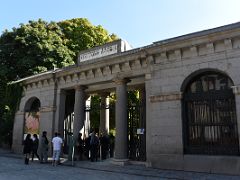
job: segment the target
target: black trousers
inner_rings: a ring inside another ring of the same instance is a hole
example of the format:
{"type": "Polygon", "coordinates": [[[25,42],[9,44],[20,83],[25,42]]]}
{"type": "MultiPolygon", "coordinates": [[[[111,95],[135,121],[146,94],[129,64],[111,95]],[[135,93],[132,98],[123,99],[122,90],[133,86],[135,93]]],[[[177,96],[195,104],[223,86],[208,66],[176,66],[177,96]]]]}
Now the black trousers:
{"type": "Polygon", "coordinates": [[[33,150],[32,153],[32,162],[34,158],[34,156],[35,154],[38,159],[39,161],[40,159],[40,158],[37,152],[37,150],[33,150]]]}

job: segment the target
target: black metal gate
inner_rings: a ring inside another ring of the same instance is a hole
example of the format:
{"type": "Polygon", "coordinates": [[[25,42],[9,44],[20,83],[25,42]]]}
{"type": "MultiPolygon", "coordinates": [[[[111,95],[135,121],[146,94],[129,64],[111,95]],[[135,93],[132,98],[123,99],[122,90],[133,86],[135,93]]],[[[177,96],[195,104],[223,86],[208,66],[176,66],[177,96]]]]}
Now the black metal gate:
{"type": "Polygon", "coordinates": [[[146,135],[145,131],[146,127],[146,124],[145,119],[146,121],[144,110],[142,105],[129,105],[128,108],[128,125],[129,151],[129,159],[134,160],[141,161],[145,161],[146,159],[146,135]]]}
{"type": "Polygon", "coordinates": [[[194,154],[225,155],[239,155],[239,145],[237,125],[236,111],[235,98],[231,88],[232,84],[231,80],[227,76],[219,74],[209,74],[200,76],[190,83],[184,95],[183,100],[183,111],[184,115],[183,119],[184,137],[185,148],[184,149],[185,153],[194,154]]]}
{"type": "Polygon", "coordinates": [[[90,118],[90,129],[88,130],[95,130],[97,132],[99,131],[100,121],[100,111],[104,109],[105,110],[109,109],[109,127],[111,130],[114,126],[115,128],[115,103],[111,103],[107,105],[94,105],[86,106],[85,109],[86,114],[88,111],[90,118]]]}

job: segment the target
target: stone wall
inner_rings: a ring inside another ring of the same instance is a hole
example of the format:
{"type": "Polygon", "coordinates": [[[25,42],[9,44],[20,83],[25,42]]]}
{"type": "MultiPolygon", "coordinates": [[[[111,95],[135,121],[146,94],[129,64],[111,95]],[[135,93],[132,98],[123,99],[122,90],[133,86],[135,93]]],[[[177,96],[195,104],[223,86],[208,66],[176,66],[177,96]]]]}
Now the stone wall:
{"type": "Polygon", "coordinates": [[[13,151],[18,153],[22,153],[23,146],[22,145],[23,141],[24,129],[24,115],[26,105],[29,99],[34,98],[38,98],[40,101],[40,136],[43,130],[48,132],[48,138],[51,139],[53,135],[54,127],[54,119],[56,106],[54,103],[55,99],[54,90],[55,92],[54,86],[54,82],[53,80],[51,81],[42,81],[42,83],[37,84],[33,84],[24,86],[24,90],[20,105],[18,110],[15,115],[13,134],[13,143],[12,147],[13,151]]]}
{"type": "Polygon", "coordinates": [[[234,86],[234,92],[236,96],[236,102],[238,122],[238,132],[240,132],[240,100],[239,96],[240,88],[240,23],[178,37],[162,41],[156,42],[148,46],[109,56],[93,60],[80,63],[78,65],[51,71],[35,76],[29,77],[21,80],[25,87],[24,96],[21,101],[20,108],[16,114],[14,125],[13,146],[14,151],[18,151],[23,137],[23,117],[25,105],[29,98],[36,97],[41,101],[41,108],[40,131],[45,130],[50,131],[49,138],[54,130],[58,130],[61,113],[61,97],[61,91],[72,89],[80,85],[87,87],[86,92],[91,93],[107,90],[110,91],[115,91],[117,85],[112,82],[117,78],[121,79],[126,78],[132,81],[128,83],[128,87],[135,87],[138,85],[145,85],[146,95],[146,138],[147,162],[154,167],[169,169],[174,169],[239,174],[240,170],[240,163],[239,156],[213,156],[185,155],[183,151],[183,144],[182,111],[181,102],[184,91],[185,84],[193,77],[199,73],[205,71],[214,71],[223,73],[227,75],[233,80],[234,86]]]}
{"type": "MultiPolygon", "coordinates": [[[[192,170],[197,171],[239,174],[240,162],[238,157],[207,156],[191,155],[183,155],[183,138],[181,97],[183,89],[182,88],[183,84],[186,79],[191,78],[198,72],[209,71],[221,72],[228,75],[233,81],[235,86],[239,86],[240,82],[240,74],[239,70],[240,62],[240,48],[239,35],[235,37],[229,38],[233,34],[226,34],[225,38],[213,40],[214,39],[207,38],[205,43],[191,45],[196,41],[189,42],[189,47],[174,48],[173,42],[171,45],[173,49],[168,49],[167,51],[156,53],[154,57],[154,62],[153,69],[150,80],[146,83],[148,91],[148,105],[147,110],[148,114],[147,119],[147,150],[147,161],[153,165],[151,166],[167,169],[192,170]]],[[[237,108],[239,105],[239,101],[236,97],[237,108]]],[[[175,46],[179,46],[179,42],[175,42],[175,46]]],[[[240,122],[239,117],[238,119],[238,125],[240,122]]],[[[162,51],[160,47],[158,51],[162,51]]]]}

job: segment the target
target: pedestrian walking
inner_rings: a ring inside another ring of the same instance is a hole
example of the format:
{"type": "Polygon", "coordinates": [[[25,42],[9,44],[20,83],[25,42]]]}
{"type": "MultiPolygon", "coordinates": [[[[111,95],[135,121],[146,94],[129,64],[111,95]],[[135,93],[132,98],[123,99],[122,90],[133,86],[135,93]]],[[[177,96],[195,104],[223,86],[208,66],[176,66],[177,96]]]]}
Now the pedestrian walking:
{"type": "Polygon", "coordinates": [[[49,142],[47,137],[47,133],[48,132],[44,131],[43,130],[42,135],[40,142],[40,163],[47,163],[48,157],[48,148],[49,150],[48,146],[49,142]]]}
{"type": "Polygon", "coordinates": [[[82,160],[83,158],[84,146],[84,142],[82,138],[82,133],[79,133],[77,141],[77,148],[78,156],[78,160],[82,160]]]}
{"type": "Polygon", "coordinates": [[[98,157],[98,151],[99,143],[99,139],[95,133],[94,130],[91,135],[90,146],[91,159],[92,163],[93,161],[97,161],[98,157]]]}
{"type": "Polygon", "coordinates": [[[101,134],[99,139],[100,141],[101,152],[101,156],[102,160],[105,160],[107,157],[109,153],[109,144],[110,144],[108,135],[106,133],[102,133],[104,134],[101,134]]]}
{"type": "Polygon", "coordinates": [[[73,161],[74,159],[73,160],[74,156],[74,151],[75,141],[73,135],[72,131],[71,133],[70,131],[68,134],[67,144],[68,142],[68,159],[69,161],[73,161]]]}
{"type": "Polygon", "coordinates": [[[31,134],[27,134],[26,138],[25,139],[23,145],[24,145],[23,152],[24,156],[25,154],[25,164],[29,164],[29,160],[32,149],[32,146],[33,142],[31,138],[31,134]]]}
{"type": "Polygon", "coordinates": [[[37,152],[38,151],[39,141],[37,134],[34,134],[33,136],[32,151],[32,162],[34,160],[34,156],[35,154],[39,161],[40,159],[40,158],[37,152]]]}
{"type": "Polygon", "coordinates": [[[113,134],[111,132],[109,135],[109,145],[110,157],[111,159],[114,155],[114,150],[115,142],[115,138],[113,134]]]}
{"type": "Polygon", "coordinates": [[[89,157],[90,147],[91,134],[90,133],[88,137],[84,139],[84,146],[85,144],[84,149],[84,155],[86,158],[87,159],[91,158],[89,157]]]}
{"type": "Polygon", "coordinates": [[[52,165],[55,166],[57,165],[60,159],[60,155],[63,141],[62,140],[62,139],[59,134],[59,132],[58,134],[56,131],[55,136],[52,140],[53,154],[53,160],[52,165]]]}

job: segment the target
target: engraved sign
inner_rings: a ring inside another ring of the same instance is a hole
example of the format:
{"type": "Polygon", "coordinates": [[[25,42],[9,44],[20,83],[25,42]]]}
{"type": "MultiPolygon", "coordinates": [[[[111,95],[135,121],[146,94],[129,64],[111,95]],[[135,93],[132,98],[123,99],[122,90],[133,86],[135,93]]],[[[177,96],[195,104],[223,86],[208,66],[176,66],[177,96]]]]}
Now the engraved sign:
{"type": "Polygon", "coordinates": [[[86,61],[100,58],[115,54],[126,51],[132,49],[132,47],[127,43],[129,42],[120,39],[119,40],[113,41],[100,46],[94,47],[93,48],[81,51],[78,56],[78,65],[86,61]]]}
{"type": "Polygon", "coordinates": [[[114,54],[118,52],[118,44],[113,44],[115,45],[111,45],[103,47],[99,47],[99,49],[97,49],[81,54],[80,53],[79,60],[81,62],[89,60],[98,58],[114,54]]]}

